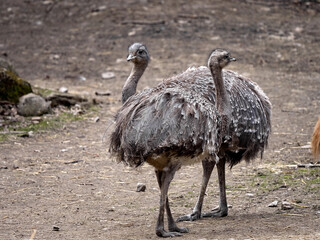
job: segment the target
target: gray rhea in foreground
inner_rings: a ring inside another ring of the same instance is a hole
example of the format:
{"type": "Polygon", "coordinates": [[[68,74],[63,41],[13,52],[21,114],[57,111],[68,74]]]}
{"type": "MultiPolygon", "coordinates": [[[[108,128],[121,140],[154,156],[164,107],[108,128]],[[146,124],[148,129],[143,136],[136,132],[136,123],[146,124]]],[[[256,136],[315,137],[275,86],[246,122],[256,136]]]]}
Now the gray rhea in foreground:
{"type": "Polygon", "coordinates": [[[149,54],[147,49],[146,46],[140,43],[135,43],[131,45],[130,45],[128,49],[128,54],[127,61],[131,61],[133,63],[133,67],[131,72],[128,78],[123,87],[122,92],[122,103],[126,102],[128,98],[135,94],[136,93],[136,89],[138,82],[143,74],[148,65],[149,61],[149,54]]]}
{"type": "Polygon", "coordinates": [[[155,88],[147,89],[128,98],[115,116],[115,128],[111,134],[110,145],[110,152],[120,161],[136,168],[145,162],[155,167],[156,176],[161,191],[160,200],[160,208],[156,228],[156,234],[161,237],[168,237],[179,236],[189,229],[177,227],[171,213],[167,196],[169,185],[174,176],[175,172],[183,166],[202,161],[204,173],[199,198],[192,214],[180,217],[178,221],[198,219],[202,216],[225,216],[227,212],[227,206],[225,186],[225,163],[229,163],[231,167],[244,159],[248,161],[252,159],[261,151],[261,156],[266,145],[271,128],[271,105],[268,99],[258,85],[234,72],[221,70],[234,60],[226,50],[216,49],[211,54],[208,60],[208,67],[190,68],[184,72],[165,80],[155,88]],[[203,200],[208,181],[216,163],[217,165],[220,190],[220,208],[216,211],[205,214],[201,214],[203,200]],[[165,209],[167,213],[169,233],[164,230],[164,215],[165,209]]]}

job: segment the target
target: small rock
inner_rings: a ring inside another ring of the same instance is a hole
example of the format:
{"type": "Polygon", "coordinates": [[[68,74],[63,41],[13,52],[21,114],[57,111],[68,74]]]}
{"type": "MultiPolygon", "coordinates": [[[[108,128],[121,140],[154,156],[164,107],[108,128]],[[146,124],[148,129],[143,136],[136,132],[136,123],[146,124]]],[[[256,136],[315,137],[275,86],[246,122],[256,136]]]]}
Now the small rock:
{"type": "Polygon", "coordinates": [[[142,183],[138,183],[137,186],[137,190],[135,191],[140,192],[145,192],[146,188],[146,185],[142,183]]]}
{"type": "Polygon", "coordinates": [[[268,207],[277,207],[279,201],[277,200],[273,201],[272,203],[268,204],[268,207]]]}
{"type": "Polygon", "coordinates": [[[246,193],[246,196],[253,197],[255,195],[251,193],[246,193]]]}
{"type": "Polygon", "coordinates": [[[283,210],[288,210],[293,209],[293,205],[290,203],[286,201],[282,201],[281,208],[283,210]]]}
{"type": "Polygon", "coordinates": [[[31,118],[32,121],[38,121],[39,122],[43,119],[39,116],[36,116],[31,118]]]}
{"type": "Polygon", "coordinates": [[[102,73],[102,75],[101,75],[103,79],[110,79],[115,77],[115,74],[112,72],[104,72],[106,73],[102,73]]]}
{"type": "Polygon", "coordinates": [[[75,105],[71,108],[71,112],[72,112],[74,116],[80,115],[85,113],[85,111],[86,110],[82,109],[81,105],[77,104],[75,105]]]}
{"type": "Polygon", "coordinates": [[[108,212],[114,212],[115,211],[115,207],[111,207],[111,208],[106,211],[108,212]]]}
{"type": "Polygon", "coordinates": [[[129,32],[128,35],[129,36],[133,36],[137,33],[135,32],[137,31],[133,30],[129,32]]]}
{"type": "Polygon", "coordinates": [[[100,6],[99,5],[98,10],[101,11],[106,10],[108,8],[104,5],[100,6]]]}
{"type": "Polygon", "coordinates": [[[57,226],[53,226],[53,229],[51,230],[56,231],[60,231],[60,228],[57,226]]]}
{"type": "Polygon", "coordinates": [[[46,0],[41,3],[44,5],[48,5],[54,3],[50,0],[46,0]]]}
{"type": "Polygon", "coordinates": [[[85,77],[81,75],[77,78],[81,81],[86,81],[86,77],[85,77]]]}
{"type": "Polygon", "coordinates": [[[25,138],[32,137],[33,135],[33,131],[30,131],[21,135],[20,136],[20,137],[25,138]]]}
{"type": "Polygon", "coordinates": [[[58,91],[63,93],[67,93],[68,92],[68,88],[64,87],[60,87],[58,91]]]}
{"type": "Polygon", "coordinates": [[[38,116],[47,113],[51,111],[51,102],[46,102],[46,100],[40,96],[32,93],[23,96],[19,99],[18,110],[18,114],[24,116],[38,116]]]}
{"type": "Polygon", "coordinates": [[[99,117],[95,117],[93,121],[96,122],[97,122],[101,119],[99,117]]]}
{"type": "Polygon", "coordinates": [[[56,54],[52,54],[48,57],[52,60],[56,60],[60,59],[60,55],[56,54]]]}
{"type": "Polygon", "coordinates": [[[111,92],[109,91],[104,92],[100,92],[96,91],[95,94],[95,95],[100,96],[110,96],[111,94],[111,92]]]}

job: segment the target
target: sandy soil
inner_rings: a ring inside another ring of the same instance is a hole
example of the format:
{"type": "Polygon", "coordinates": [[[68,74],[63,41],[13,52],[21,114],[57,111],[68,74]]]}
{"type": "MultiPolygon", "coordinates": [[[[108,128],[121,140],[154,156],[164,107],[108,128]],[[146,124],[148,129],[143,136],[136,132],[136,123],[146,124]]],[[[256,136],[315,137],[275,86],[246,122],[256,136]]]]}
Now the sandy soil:
{"type": "MultiPolygon", "coordinates": [[[[216,47],[227,48],[239,60],[229,68],[255,80],[264,90],[273,104],[273,133],[263,159],[248,165],[242,163],[227,171],[228,203],[232,206],[227,217],[220,219],[208,219],[178,224],[189,227],[190,233],[184,235],[181,239],[320,239],[320,201],[319,184],[320,172],[315,169],[295,169],[287,166],[299,163],[309,163],[313,160],[308,146],[314,125],[319,115],[320,97],[320,69],[319,1],[221,1],[166,1],[140,0],[104,1],[99,0],[57,1],[4,0],[0,2],[0,55],[11,61],[20,75],[34,85],[54,89],[64,86],[68,87],[70,92],[93,96],[96,91],[111,91],[111,97],[99,97],[103,103],[99,111],[84,120],[65,124],[64,128],[37,133],[31,138],[11,137],[0,145],[0,239],[157,239],[154,229],[158,212],[159,192],[152,167],[146,165],[135,171],[111,160],[107,152],[108,138],[103,138],[112,117],[120,105],[120,91],[131,67],[125,60],[129,43],[143,41],[148,47],[152,60],[139,85],[139,90],[154,86],[164,78],[180,72],[191,66],[205,65],[209,51],[216,47]],[[267,207],[274,200],[293,202],[294,209],[289,210],[267,207]],[[140,193],[135,191],[138,182],[147,184],[146,192],[140,193]],[[105,72],[115,72],[115,78],[105,80],[100,76],[105,72]],[[92,120],[97,116],[101,119],[98,123],[92,120]]],[[[169,195],[174,216],[179,216],[191,212],[199,191],[201,178],[201,165],[184,167],[177,174],[171,186],[169,195]]],[[[207,212],[218,204],[216,171],[210,182],[204,207],[207,212]]]]}

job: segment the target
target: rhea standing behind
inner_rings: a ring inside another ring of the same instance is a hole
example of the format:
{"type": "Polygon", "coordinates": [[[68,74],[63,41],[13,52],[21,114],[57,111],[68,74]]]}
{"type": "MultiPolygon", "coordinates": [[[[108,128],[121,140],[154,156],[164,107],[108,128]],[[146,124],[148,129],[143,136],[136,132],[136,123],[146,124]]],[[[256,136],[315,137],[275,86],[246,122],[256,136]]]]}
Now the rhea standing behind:
{"type": "MultiPolygon", "coordinates": [[[[238,81],[248,81],[231,71],[222,72],[222,69],[234,60],[226,50],[217,49],[212,52],[208,61],[209,71],[207,67],[191,68],[184,72],[168,79],[154,88],[145,90],[140,93],[129,96],[115,117],[115,128],[111,135],[110,151],[118,160],[136,168],[145,162],[155,167],[156,176],[161,191],[159,213],[156,228],[156,234],[161,237],[168,237],[179,236],[183,233],[188,232],[188,228],[179,228],[172,217],[167,196],[169,185],[175,173],[181,166],[203,161],[204,171],[204,178],[209,179],[213,168],[216,163],[221,166],[228,162],[233,166],[243,158],[250,159],[265,148],[270,129],[270,104],[266,96],[261,99],[253,94],[249,95],[238,89],[243,99],[237,100],[230,95],[234,90],[234,83],[238,81]],[[167,214],[169,232],[164,230],[164,214],[165,210],[167,214]],[[248,145],[243,141],[255,136],[256,140],[248,145]],[[245,120],[241,120],[241,114],[250,112],[251,116],[245,115],[245,120]],[[257,109],[251,109],[247,106],[257,103],[257,109]],[[238,134],[245,131],[242,139],[238,134]],[[209,166],[210,170],[206,171],[205,165],[209,166]],[[240,109],[232,107],[239,105],[240,109]]],[[[206,187],[207,181],[203,181],[201,192],[197,206],[197,216],[201,218],[201,210],[203,198],[202,193],[206,187]]],[[[255,84],[251,80],[248,84],[253,92],[261,94],[262,90],[255,84]]],[[[223,208],[226,203],[225,189],[220,188],[220,201],[223,208]]],[[[224,167],[218,167],[219,177],[224,180],[224,167]]],[[[133,80],[133,86],[136,87],[138,77],[133,80]]],[[[219,179],[220,186],[226,183],[219,179]]]]}

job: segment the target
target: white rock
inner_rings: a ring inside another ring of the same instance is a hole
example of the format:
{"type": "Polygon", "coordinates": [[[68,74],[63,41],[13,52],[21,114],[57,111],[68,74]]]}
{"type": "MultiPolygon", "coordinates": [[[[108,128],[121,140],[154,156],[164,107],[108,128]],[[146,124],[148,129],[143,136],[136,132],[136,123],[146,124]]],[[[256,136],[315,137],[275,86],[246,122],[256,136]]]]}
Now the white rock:
{"type": "Polygon", "coordinates": [[[95,117],[93,121],[96,122],[97,122],[101,119],[99,117],[95,117]]]}
{"type": "Polygon", "coordinates": [[[68,92],[68,88],[66,87],[62,87],[64,86],[60,87],[58,91],[63,93],[67,93],[68,92]]]}
{"type": "Polygon", "coordinates": [[[112,72],[106,72],[102,73],[102,78],[105,79],[110,79],[115,77],[115,74],[112,72]]]}
{"type": "Polygon", "coordinates": [[[81,81],[86,81],[86,77],[85,77],[81,75],[77,78],[81,81]]]}
{"type": "Polygon", "coordinates": [[[276,200],[274,201],[267,206],[269,207],[277,207],[278,203],[278,200],[276,200]]]}
{"type": "Polygon", "coordinates": [[[101,11],[106,10],[107,7],[104,5],[100,6],[99,5],[98,10],[101,11]]]}

